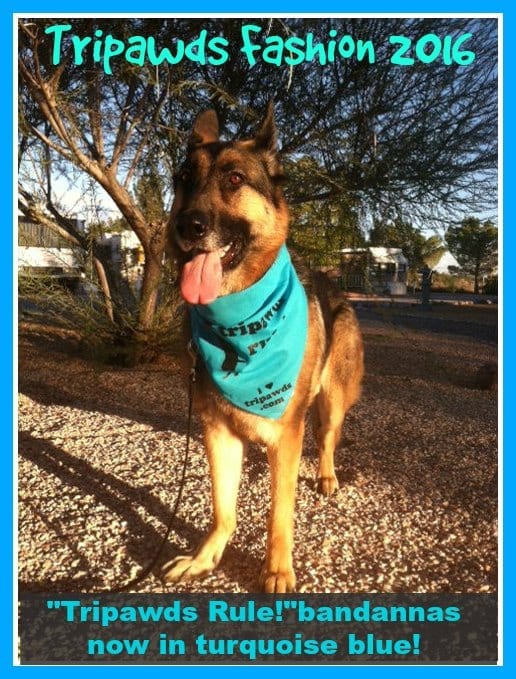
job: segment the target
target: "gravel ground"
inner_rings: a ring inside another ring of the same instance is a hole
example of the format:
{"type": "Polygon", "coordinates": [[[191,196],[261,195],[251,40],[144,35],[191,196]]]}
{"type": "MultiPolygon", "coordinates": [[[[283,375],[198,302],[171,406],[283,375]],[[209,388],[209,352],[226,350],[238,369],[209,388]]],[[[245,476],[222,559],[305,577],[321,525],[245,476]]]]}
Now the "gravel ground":
{"type": "MultiPolygon", "coordinates": [[[[327,501],[313,492],[317,458],[308,432],[298,485],[294,561],[300,592],[494,592],[497,585],[497,392],[474,389],[474,375],[480,364],[496,360],[496,343],[483,339],[402,328],[375,319],[362,321],[366,350],[366,374],[362,399],[350,412],[335,460],[341,491],[327,501]]],[[[120,586],[147,564],[161,541],[178,489],[185,438],[187,401],[181,377],[173,359],[164,358],[157,364],[131,369],[105,367],[85,358],[70,334],[22,321],[19,345],[19,576],[22,591],[98,591],[120,586]]],[[[189,585],[164,585],[158,570],[132,591],[255,592],[265,545],[265,522],[268,509],[268,471],[264,451],[254,447],[248,454],[239,499],[240,524],[215,574],[189,585]]],[[[210,522],[210,492],[205,459],[197,425],[184,496],[171,537],[160,564],[196,544],[210,522]]]]}

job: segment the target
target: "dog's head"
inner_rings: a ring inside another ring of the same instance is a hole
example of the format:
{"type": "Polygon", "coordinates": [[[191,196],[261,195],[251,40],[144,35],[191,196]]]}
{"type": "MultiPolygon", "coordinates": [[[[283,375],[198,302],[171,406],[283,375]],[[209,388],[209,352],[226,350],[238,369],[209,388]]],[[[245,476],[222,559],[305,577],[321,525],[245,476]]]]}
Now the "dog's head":
{"type": "Polygon", "coordinates": [[[270,102],[265,116],[253,139],[219,142],[219,127],[216,113],[212,109],[203,113],[195,121],[188,145],[187,157],[175,179],[175,196],[169,223],[169,243],[179,266],[183,296],[188,302],[206,304],[217,297],[247,288],[259,279],[272,264],[287,235],[288,223],[288,211],[281,187],[283,174],[277,155],[273,107],[270,102]]]}

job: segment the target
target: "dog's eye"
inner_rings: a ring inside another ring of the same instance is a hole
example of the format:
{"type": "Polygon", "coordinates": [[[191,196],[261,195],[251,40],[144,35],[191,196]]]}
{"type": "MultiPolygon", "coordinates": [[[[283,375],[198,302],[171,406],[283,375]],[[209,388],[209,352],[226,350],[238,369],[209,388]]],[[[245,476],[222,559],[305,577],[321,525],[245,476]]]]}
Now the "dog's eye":
{"type": "Polygon", "coordinates": [[[242,184],[244,180],[243,175],[237,172],[231,172],[229,176],[229,180],[232,186],[238,186],[242,184]]]}
{"type": "Polygon", "coordinates": [[[176,184],[183,183],[188,183],[190,179],[190,171],[186,169],[183,169],[176,174],[174,178],[176,184]]]}

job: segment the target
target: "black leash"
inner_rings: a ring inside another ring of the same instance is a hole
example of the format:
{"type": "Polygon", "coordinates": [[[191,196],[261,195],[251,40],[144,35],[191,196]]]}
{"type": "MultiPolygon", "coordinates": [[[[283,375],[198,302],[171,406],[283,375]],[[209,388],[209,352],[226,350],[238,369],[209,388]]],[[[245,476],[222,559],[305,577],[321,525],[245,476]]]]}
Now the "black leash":
{"type": "Polygon", "coordinates": [[[127,583],[110,590],[111,593],[123,592],[146,579],[154,568],[158,561],[164,548],[168,541],[177,512],[179,508],[183,493],[185,482],[189,456],[193,407],[193,392],[196,379],[196,353],[188,347],[193,359],[193,365],[190,371],[188,391],[188,407],[187,430],[185,449],[178,493],[171,514],[166,531],[159,546],[153,558],[150,562],[140,573],[127,583]]]}

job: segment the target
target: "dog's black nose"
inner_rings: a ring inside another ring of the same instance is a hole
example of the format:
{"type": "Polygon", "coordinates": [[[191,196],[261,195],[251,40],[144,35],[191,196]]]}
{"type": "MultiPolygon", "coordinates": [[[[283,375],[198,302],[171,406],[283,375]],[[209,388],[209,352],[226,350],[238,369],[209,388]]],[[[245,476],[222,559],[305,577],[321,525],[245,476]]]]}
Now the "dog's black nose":
{"type": "Polygon", "coordinates": [[[179,234],[184,240],[195,241],[203,237],[208,230],[209,224],[209,215],[204,211],[196,209],[191,209],[182,212],[177,219],[177,230],[179,234]]]}

